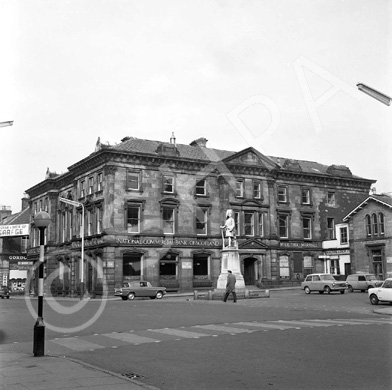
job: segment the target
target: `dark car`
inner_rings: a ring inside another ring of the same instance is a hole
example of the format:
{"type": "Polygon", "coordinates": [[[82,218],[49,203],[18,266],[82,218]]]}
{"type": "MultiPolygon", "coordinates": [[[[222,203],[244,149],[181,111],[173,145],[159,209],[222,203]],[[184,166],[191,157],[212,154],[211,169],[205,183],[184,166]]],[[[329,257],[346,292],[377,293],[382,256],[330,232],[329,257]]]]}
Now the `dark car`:
{"type": "Polygon", "coordinates": [[[0,296],[3,300],[5,298],[9,299],[10,297],[10,289],[6,286],[1,286],[0,289],[0,296]]]}
{"type": "Polygon", "coordinates": [[[134,281],[132,282],[124,282],[122,289],[116,289],[114,295],[120,297],[124,300],[132,300],[137,297],[149,297],[152,299],[162,299],[166,292],[166,287],[153,287],[150,282],[142,281],[134,281]]]}

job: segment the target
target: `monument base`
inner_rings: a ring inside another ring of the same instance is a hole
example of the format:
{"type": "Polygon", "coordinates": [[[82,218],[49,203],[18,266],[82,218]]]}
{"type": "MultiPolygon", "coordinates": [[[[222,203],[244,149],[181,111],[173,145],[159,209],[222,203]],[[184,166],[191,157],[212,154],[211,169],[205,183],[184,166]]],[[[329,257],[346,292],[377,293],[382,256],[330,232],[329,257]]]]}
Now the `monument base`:
{"type": "Polygon", "coordinates": [[[235,288],[236,290],[241,289],[245,289],[245,285],[243,275],[241,274],[239,256],[238,247],[227,247],[222,250],[222,255],[221,272],[218,279],[217,284],[216,290],[226,289],[227,278],[228,274],[228,270],[231,270],[233,275],[236,277],[236,283],[235,288]]]}

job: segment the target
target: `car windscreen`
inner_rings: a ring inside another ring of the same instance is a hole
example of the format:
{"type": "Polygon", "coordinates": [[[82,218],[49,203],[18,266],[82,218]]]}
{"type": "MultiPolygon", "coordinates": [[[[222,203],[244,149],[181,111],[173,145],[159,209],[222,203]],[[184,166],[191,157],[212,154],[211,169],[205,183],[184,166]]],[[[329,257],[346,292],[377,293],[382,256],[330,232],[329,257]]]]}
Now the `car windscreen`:
{"type": "Polygon", "coordinates": [[[320,279],[323,280],[330,280],[335,281],[334,277],[331,275],[320,275],[320,279]]]}

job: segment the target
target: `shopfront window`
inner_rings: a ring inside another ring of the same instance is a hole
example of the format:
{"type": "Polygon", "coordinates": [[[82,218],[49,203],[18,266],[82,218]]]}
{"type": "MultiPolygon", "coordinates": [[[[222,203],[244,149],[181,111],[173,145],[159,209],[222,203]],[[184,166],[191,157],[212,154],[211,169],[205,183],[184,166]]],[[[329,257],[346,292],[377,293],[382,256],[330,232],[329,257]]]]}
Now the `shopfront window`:
{"type": "Polygon", "coordinates": [[[161,258],[160,263],[159,273],[162,280],[172,280],[177,278],[177,273],[178,265],[177,256],[170,253],[161,258]]]}
{"type": "Polygon", "coordinates": [[[139,280],[141,276],[141,259],[142,255],[138,253],[132,254],[134,253],[127,253],[123,255],[123,276],[124,280],[139,280]]]}
{"type": "Polygon", "coordinates": [[[203,254],[198,254],[193,256],[193,270],[194,278],[197,279],[207,279],[208,277],[208,257],[210,256],[203,254]]]}

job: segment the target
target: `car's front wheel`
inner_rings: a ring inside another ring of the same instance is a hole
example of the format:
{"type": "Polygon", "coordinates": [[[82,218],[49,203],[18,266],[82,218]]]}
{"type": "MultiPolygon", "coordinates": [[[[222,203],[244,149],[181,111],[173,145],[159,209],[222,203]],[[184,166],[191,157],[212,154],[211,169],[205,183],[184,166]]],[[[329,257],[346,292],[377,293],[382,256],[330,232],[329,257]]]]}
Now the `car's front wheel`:
{"type": "Polygon", "coordinates": [[[158,299],[162,299],[163,297],[163,293],[160,291],[159,290],[156,294],[156,298],[158,299]]]}
{"type": "Polygon", "coordinates": [[[324,288],[324,292],[328,294],[330,294],[331,290],[329,286],[325,286],[324,288]]]}
{"type": "Polygon", "coordinates": [[[129,298],[126,296],[122,296],[122,298],[121,296],[122,300],[126,300],[129,298]]]}
{"type": "Polygon", "coordinates": [[[373,305],[378,305],[379,301],[378,297],[374,294],[372,294],[369,299],[370,299],[370,303],[373,305]]]}
{"type": "Polygon", "coordinates": [[[341,290],[340,293],[343,294],[345,293],[345,290],[341,290]]]}
{"type": "Polygon", "coordinates": [[[310,294],[311,292],[310,288],[307,286],[304,288],[304,292],[307,294],[310,294]]]}
{"type": "Polygon", "coordinates": [[[135,294],[132,292],[131,292],[127,295],[127,299],[130,300],[134,300],[135,298],[135,294]]]}

